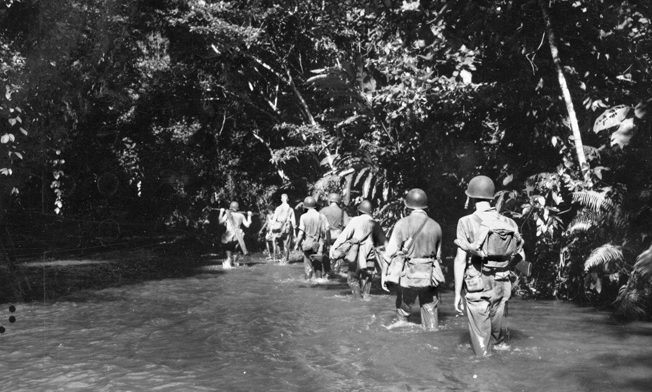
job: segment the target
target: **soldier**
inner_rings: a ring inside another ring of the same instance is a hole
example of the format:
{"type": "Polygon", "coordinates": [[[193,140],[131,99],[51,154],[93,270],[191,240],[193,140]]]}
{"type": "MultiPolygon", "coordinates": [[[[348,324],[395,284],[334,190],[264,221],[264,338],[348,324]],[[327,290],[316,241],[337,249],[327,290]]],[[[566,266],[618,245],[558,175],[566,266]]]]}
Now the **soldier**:
{"type": "Polygon", "coordinates": [[[309,196],[304,199],[303,206],[307,210],[300,218],[297,239],[295,249],[297,249],[301,246],[304,256],[304,267],[306,281],[313,277],[318,278],[322,278],[322,274],[323,268],[322,264],[323,260],[323,251],[325,243],[329,240],[329,230],[327,218],[315,210],[316,205],[316,201],[313,197],[309,196]]]}
{"type": "Polygon", "coordinates": [[[228,210],[220,209],[218,222],[225,225],[226,229],[225,233],[221,236],[221,241],[226,251],[227,257],[223,265],[224,270],[232,268],[232,261],[234,266],[239,266],[237,253],[238,249],[245,251],[244,238],[243,240],[244,233],[241,227],[243,225],[248,228],[251,224],[251,219],[252,213],[248,212],[247,218],[242,213],[238,212],[239,206],[238,202],[232,201],[228,210]]]}
{"type": "Polygon", "coordinates": [[[455,287],[454,307],[461,314],[464,300],[469,324],[469,329],[472,346],[476,356],[484,356],[491,353],[493,344],[495,349],[509,349],[506,340],[508,334],[504,324],[504,315],[505,305],[511,294],[511,283],[509,277],[509,265],[511,260],[521,249],[523,242],[518,231],[518,227],[513,220],[502,215],[489,203],[494,197],[495,188],[492,180],[485,176],[476,176],[470,180],[466,191],[467,203],[473,206],[475,212],[459,219],[457,227],[457,237],[454,241],[458,248],[454,263],[455,287]],[[465,290],[464,299],[462,295],[463,286],[465,290]]]}
{"type": "Polygon", "coordinates": [[[434,278],[437,272],[436,267],[441,272],[439,265],[435,265],[440,257],[442,233],[440,225],[428,216],[425,210],[427,206],[427,195],[422,189],[414,188],[408,192],[405,201],[405,206],[412,211],[409,215],[401,219],[396,223],[386,250],[386,254],[390,260],[389,269],[396,269],[395,263],[405,263],[397,269],[401,271],[397,293],[396,306],[397,320],[390,328],[406,325],[408,318],[418,297],[420,307],[421,321],[424,329],[430,331],[438,331],[438,305],[439,301],[438,288],[439,281],[434,278]]]}
{"type": "Polygon", "coordinates": [[[266,210],[265,221],[261,228],[259,229],[258,236],[264,238],[268,260],[275,260],[277,255],[277,248],[274,235],[272,231],[272,224],[274,213],[274,208],[270,204],[266,210]]]}
{"type": "Polygon", "coordinates": [[[281,196],[281,203],[275,210],[270,226],[272,232],[274,252],[275,256],[277,253],[277,247],[279,243],[282,245],[282,256],[281,263],[287,263],[289,259],[290,248],[294,237],[295,227],[296,221],[294,209],[288,204],[288,195],[284,193],[281,196]]]}
{"type": "Polygon", "coordinates": [[[334,252],[347,242],[353,257],[348,260],[348,277],[347,281],[355,297],[369,298],[371,286],[371,280],[375,271],[376,253],[375,246],[386,244],[387,240],[379,224],[372,218],[372,204],[367,200],[363,200],[358,206],[359,216],[352,218],[338,237],[331,248],[334,252]]]}
{"type": "MultiPolygon", "coordinates": [[[[350,219],[348,215],[339,205],[341,201],[341,196],[337,193],[330,193],[328,199],[329,205],[321,209],[320,213],[326,217],[328,221],[330,229],[330,236],[331,242],[326,245],[325,254],[329,254],[329,250],[333,243],[339,236],[350,219]]],[[[338,273],[340,272],[342,259],[334,259],[329,260],[325,260],[325,267],[327,267],[330,273],[331,266],[334,272],[338,273]]]]}

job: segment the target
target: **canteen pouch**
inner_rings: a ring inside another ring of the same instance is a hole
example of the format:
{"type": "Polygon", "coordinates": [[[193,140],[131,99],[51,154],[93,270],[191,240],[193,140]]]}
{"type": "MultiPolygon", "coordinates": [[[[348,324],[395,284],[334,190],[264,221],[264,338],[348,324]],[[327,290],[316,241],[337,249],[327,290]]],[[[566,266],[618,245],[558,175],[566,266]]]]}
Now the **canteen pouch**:
{"type": "Polygon", "coordinates": [[[482,278],[482,273],[472,265],[467,267],[467,268],[464,274],[464,280],[466,291],[471,293],[483,291],[484,285],[482,278]]]}
{"type": "Polygon", "coordinates": [[[402,272],[404,268],[405,262],[405,257],[404,253],[400,252],[393,257],[392,257],[388,266],[385,274],[384,281],[390,283],[398,284],[401,278],[402,272]]]}
{"type": "Polygon", "coordinates": [[[445,283],[445,278],[439,260],[434,260],[433,265],[431,277],[431,286],[436,287],[445,283]]]}
{"type": "Polygon", "coordinates": [[[352,246],[352,244],[350,241],[346,241],[342,243],[336,248],[333,248],[331,252],[332,258],[336,260],[344,258],[349,252],[352,246]]]}
{"type": "Polygon", "coordinates": [[[305,252],[314,252],[314,253],[318,252],[319,248],[319,242],[314,240],[312,237],[307,237],[303,240],[302,245],[302,250],[305,252]]]}
{"type": "Polygon", "coordinates": [[[432,285],[433,263],[434,260],[430,258],[414,258],[406,261],[402,276],[399,284],[403,287],[414,288],[427,287],[432,285]]]}

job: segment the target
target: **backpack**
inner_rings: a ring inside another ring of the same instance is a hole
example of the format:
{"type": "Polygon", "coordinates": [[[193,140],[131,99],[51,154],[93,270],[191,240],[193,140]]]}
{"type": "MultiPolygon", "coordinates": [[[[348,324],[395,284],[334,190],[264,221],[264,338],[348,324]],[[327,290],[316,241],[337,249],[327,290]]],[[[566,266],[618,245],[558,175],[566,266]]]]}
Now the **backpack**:
{"type": "Polygon", "coordinates": [[[517,229],[509,218],[499,214],[489,218],[483,218],[474,213],[473,217],[479,224],[480,228],[477,234],[476,240],[471,246],[471,253],[482,258],[488,267],[502,268],[507,266],[514,255],[520,251],[523,244],[523,240],[517,229]]]}

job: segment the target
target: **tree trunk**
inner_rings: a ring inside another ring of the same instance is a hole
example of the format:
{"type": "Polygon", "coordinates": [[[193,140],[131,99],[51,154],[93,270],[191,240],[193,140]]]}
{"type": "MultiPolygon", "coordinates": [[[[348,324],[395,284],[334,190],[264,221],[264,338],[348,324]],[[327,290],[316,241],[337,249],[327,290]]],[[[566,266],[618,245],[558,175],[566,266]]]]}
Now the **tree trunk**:
{"type": "Polygon", "coordinates": [[[571,95],[567,85],[565,76],[564,75],[553,29],[551,24],[550,15],[548,11],[548,6],[544,0],[538,0],[544,21],[552,58],[556,69],[559,83],[568,113],[570,126],[573,134],[574,141],[577,157],[581,172],[587,184],[590,183],[590,169],[585,156],[582,139],[571,95]]]}

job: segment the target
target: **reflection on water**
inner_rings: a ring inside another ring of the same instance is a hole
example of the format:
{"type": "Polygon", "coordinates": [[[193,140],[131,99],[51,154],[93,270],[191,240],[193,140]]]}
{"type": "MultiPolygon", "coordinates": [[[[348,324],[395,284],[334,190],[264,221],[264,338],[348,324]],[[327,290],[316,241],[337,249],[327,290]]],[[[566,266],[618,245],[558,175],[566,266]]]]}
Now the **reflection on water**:
{"type": "Polygon", "coordinates": [[[164,280],[77,294],[54,303],[21,305],[19,321],[1,337],[0,390],[121,391],[428,391],[432,390],[469,391],[649,391],[652,384],[652,326],[644,323],[621,325],[610,321],[606,314],[557,302],[511,300],[509,321],[512,331],[512,350],[495,354],[491,359],[475,360],[467,343],[466,318],[454,316],[451,291],[442,293],[441,332],[426,333],[414,327],[386,330],[393,317],[394,297],[379,293],[366,302],[351,299],[342,280],[313,284],[302,281],[302,265],[281,266],[258,264],[222,273],[199,271],[196,277],[164,280]]]}

